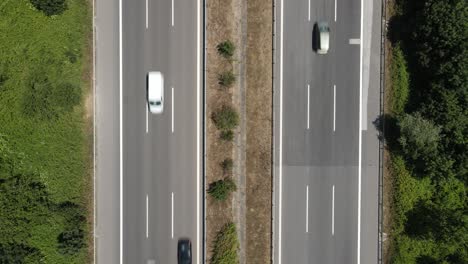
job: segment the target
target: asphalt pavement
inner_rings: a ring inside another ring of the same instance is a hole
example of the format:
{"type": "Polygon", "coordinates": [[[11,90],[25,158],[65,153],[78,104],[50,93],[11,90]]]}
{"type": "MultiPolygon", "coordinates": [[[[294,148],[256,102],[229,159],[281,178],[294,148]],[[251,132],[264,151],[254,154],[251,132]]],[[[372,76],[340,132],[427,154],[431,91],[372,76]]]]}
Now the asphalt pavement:
{"type": "MultiPolygon", "coordinates": [[[[378,176],[375,170],[378,159],[378,148],[376,133],[366,134],[367,119],[377,117],[379,104],[379,96],[367,99],[379,92],[378,78],[369,79],[370,74],[379,74],[373,69],[362,74],[362,66],[369,70],[370,59],[361,66],[361,44],[361,4],[360,0],[344,1],[288,1],[276,0],[275,61],[275,147],[274,263],[377,263],[377,232],[378,176]],[[319,55],[312,48],[312,33],[314,24],[320,21],[327,21],[330,27],[330,49],[327,55],[319,55]],[[367,86],[361,86],[365,78],[367,86]],[[369,163],[374,167],[368,170],[369,163]]],[[[378,64],[379,45],[366,55],[378,64]]],[[[371,31],[362,39],[371,38],[376,32],[371,31]]],[[[370,41],[362,48],[370,50],[370,41]]],[[[366,15],[376,10],[367,9],[366,15]]],[[[371,20],[366,23],[376,22],[371,20]]]]}
{"type": "Polygon", "coordinates": [[[201,78],[202,10],[201,1],[179,1],[141,0],[135,1],[113,0],[96,1],[95,12],[96,91],[95,106],[95,168],[96,188],[95,263],[177,263],[177,243],[179,239],[191,239],[193,263],[200,263],[202,246],[199,242],[202,235],[202,197],[201,158],[202,82],[201,78]],[[148,71],[160,71],[164,76],[164,112],[160,116],[148,113],[146,80],[148,71]]]}
{"type": "Polygon", "coordinates": [[[119,263],[120,259],[120,185],[119,180],[120,170],[119,111],[120,107],[119,98],[119,17],[118,0],[100,0],[95,3],[94,25],[95,29],[95,96],[94,100],[95,134],[94,142],[95,192],[95,231],[94,236],[95,242],[94,263],[119,263]]]}
{"type": "Polygon", "coordinates": [[[123,214],[123,263],[177,263],[177,243],[180,238],[191,239],[194,264],[199,257],[198,242],[200,231],[200,192],[200,166],[196,164],[201,153],[199,147],[200,133],[198,124],[200,116],[200,85],[197,85],[197,71],[201,71],[197,63],[197,18],[197,1],[169,1],[149,0],[147,1],[124,1],[122,6],[123,62],[123,214]],[[146,77],[149,71],[160,71],[164,76],[164,112],[159,115],[148,113],[146,77]]]}

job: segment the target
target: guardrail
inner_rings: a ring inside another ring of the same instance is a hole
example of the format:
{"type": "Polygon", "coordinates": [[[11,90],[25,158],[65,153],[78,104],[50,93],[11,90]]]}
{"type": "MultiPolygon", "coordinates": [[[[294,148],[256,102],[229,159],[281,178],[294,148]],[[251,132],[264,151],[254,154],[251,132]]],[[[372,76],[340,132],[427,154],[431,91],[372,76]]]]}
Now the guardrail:
{"type": "Polygon", "coordinates": [[[383,183],[384,155],[385,140],[384,133],[385,129],[384,118],[385,86],[385,72],[386,54],[385,45],[386,41],[387,27],[388,23],[386,17],[386,0],[382,0],[381,3],[381,30],[380,65],[380,123],[381,121],[379,132],[379,175],[378,206],[378,260],[377,260],[379,264],[383,263],[383,244],[384,240],[383,223],[384,216],[383,207],[383,192],[384,188],[383,183]]]}

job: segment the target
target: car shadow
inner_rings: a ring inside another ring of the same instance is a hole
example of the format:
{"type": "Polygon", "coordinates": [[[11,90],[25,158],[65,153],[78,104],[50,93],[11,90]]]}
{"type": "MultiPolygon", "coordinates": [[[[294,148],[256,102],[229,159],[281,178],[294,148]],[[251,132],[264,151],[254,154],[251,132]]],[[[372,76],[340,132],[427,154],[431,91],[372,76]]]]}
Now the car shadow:
{"type": "Polygon", "coordinates": [[[318,25],[316,22],[313,27],[312,34],[312,50],[315,52],[317,52],[318,46],[318,36],[319,32],[318,29],[318,25]]]}

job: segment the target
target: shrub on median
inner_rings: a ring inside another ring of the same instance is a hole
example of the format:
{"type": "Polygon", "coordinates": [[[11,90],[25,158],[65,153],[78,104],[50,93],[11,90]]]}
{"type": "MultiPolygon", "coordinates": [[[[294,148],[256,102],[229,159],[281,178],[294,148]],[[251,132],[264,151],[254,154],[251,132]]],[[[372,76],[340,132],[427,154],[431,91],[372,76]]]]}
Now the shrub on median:
{"type": "Polygon", "coordinates": [[[222,86],[226,88],[227,88],[231,87],[234,83],[236,79],[236,78],[233,72],[231,71],[226,71],[221,74],[219,74],[218,79],[218,83],[222,86]]]}
{"type": "Polygon", "coordinates": [[[229,178],[224,179],[216,181],[216,182],[211,183],[209,187],[208,192],[212,197],[219,201],[223,201],[227,199],[230,193],[236,190],[237,188],[233,180],[229,178]]]}
{"type": "Polygon", "coordinates": [[[220,55],[226,58],[230,58],[234,55],[235,47],[233,43],[229,40],[225,40],[227,41],[222,42],[217,45],[217,50],[220,55]]]}
{"type": "Polygon", "coordinates": [[[236,230],[236,227],[234,223],[227,223],[218,233],[214,245],[213,250],[213,254],[211,260],[211,264],[235,264],[239,263],[239,259],[238,254],[239,243],[236,230]]]}
{"type": "Polygon", "coordinates": [[[218,129],[225,131],[234,129],[238,124],[239,122],[239,116],[235,109],[229,106],[224,106],[212,115],[212,119],[218,129]]]}

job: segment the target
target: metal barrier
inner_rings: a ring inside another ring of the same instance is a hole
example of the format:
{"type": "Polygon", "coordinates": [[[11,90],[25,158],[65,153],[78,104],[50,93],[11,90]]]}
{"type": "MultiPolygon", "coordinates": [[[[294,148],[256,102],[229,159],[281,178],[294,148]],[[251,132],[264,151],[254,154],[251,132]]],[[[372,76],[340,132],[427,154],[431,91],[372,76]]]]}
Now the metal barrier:
{"type": "Polygon", "coordinates": [[[384,216],[383,207],[383,192],[384,188],[383,183],[384,155],[385,139],[384,135],[385,127],[384,115],[385,113],[384,109],[385,95],[385,77],[386,49],[385,45],[386,41],[387,25],[388,25],[386,17],[386,0],[382,0],[381,14],[381,30],[380,73],[380,118],[379,141],[379,186],[378,195],[379,199],[378,212],[378,260],[377,260],[379,264],[383,263],[383,244],[384,240],[383,223],[384,216]]]}

